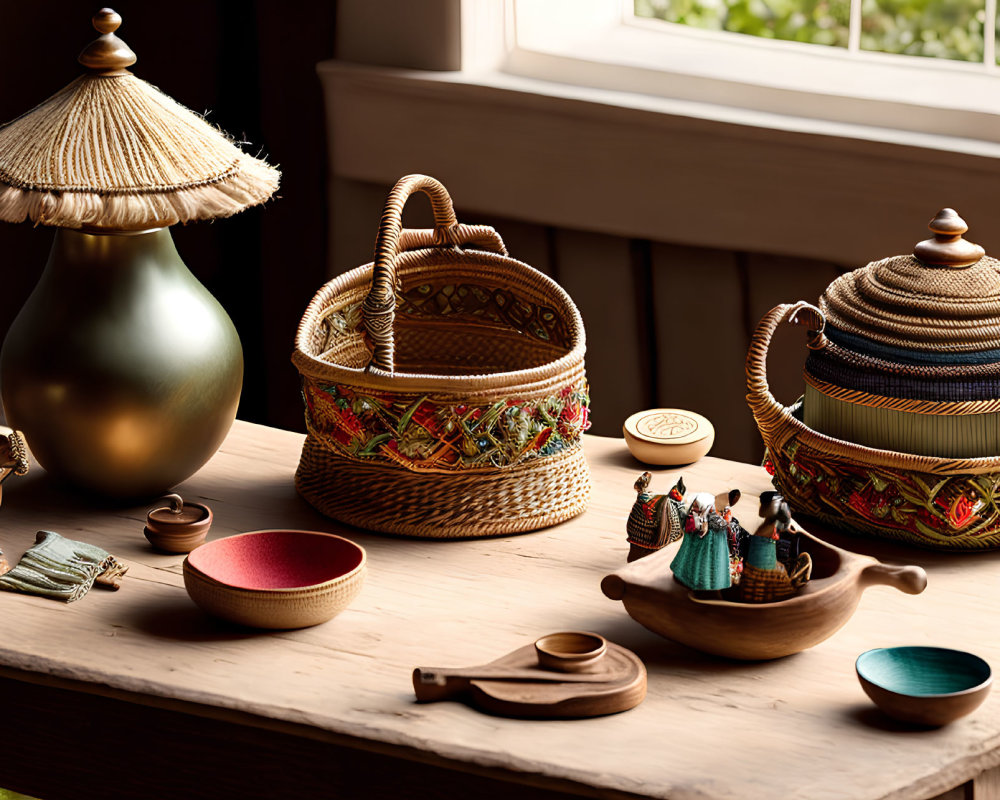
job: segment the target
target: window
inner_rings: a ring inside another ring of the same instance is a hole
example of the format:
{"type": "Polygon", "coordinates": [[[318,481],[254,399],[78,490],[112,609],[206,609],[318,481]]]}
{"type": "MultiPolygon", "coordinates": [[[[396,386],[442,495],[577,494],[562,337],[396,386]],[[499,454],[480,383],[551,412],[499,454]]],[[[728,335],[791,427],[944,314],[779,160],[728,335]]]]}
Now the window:
{"type": "MultiPolygon", "coordinates": [[[[993,64],[992,36],[981,46],[989,52],[989,63],[933,58],[907,58],[861,48],[866,25],[854,28],[855,46],[835,46],[842,34],[834,32],[834,47],[748,36],[636,17],[632,0],[511,0],[513,36],[502,69],[511,74],[617,92],[619,97],[652,96],[683,102],[691,115],[733,119],[731,108],[742,109],[741,121],[788,130],[804,130],[983,154],[983,142],[992,156],[1000,139],[1000,73],[993,64]]],[[[949,8],[983,2],[985,15],[995,15],[997,0],[914,0],[949,8]]],[[[854,16],[871,6],[876,12],[907,0],[853,0],[854,16]]],[[[750,7],[765,0],[714,0],[719,5],[750,7]]],[[[705,7],[713,0],[663,0],[705,7]]],[[[838,1],[850,5],[850,0],[826,0],[828,10],[838,1]]],[[[874,12],[860,19],[875,20],[874,12]]],[[[769,0],[769,7],[783,0],[769,0]]]]}
{"type": "Polygon", "coordinates": [[[995,63],[994,48],[987,48],[983,30],[996,30],[996,3],[983,0],[634,0],[634,14],[639,19],[653,19],[711,30],[726,31],[774,39],[826,45],[856,50],[941,58],[968,62],[995,63]]]}

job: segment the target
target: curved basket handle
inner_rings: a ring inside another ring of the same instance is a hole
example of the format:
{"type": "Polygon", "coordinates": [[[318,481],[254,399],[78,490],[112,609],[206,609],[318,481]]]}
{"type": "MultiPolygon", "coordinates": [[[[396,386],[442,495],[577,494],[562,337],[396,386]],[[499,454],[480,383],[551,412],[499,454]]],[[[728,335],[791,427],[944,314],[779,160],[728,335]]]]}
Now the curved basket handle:
{"type": "Polygon", "coordinates": [[[766,374],[766,357],[771,340],[779,325],[784,322],[807,327],[809,331],[807,346],[811,349],[822,349],[828,343],[824,334],[825,317],[819,309],[806,302],[800,302],[793,304],[783,304],[775,307],[762,318],[752,336],[746,360],[747,400],[754,417],[761,431],[771,431],[778,420],[787,414],[786,408],[777,401],[770,391],[766,374]]]}
{"type": "Polygon", "coordinates": [[[397,256],[407,251],[447,245],[472,248],[490,251],[506,256],[507,250],[500,236],[493,227],[482,225],[468,225],[459,223],[446,234],[441,233],[436,229],[405,229],[400,232],[397,249],[397,256]],[[443,241],[444,235],[454,235],[455,241],[443,241]]]}
{"type": "Polygon", "coordinates": [[[372,284],[362,306],[365,331],[373,347],[373,354],[367,370],[375,368],[391,373],[394,368],[394,341],[393,328],[396,300],[396,264],[399,254],[405,250],[429,246],[446,246],[459,247],[471,244],[506,255],[506,250],[501,239],[491,227],[458,224],[451,199],[443,184],[428,176],[413,173],[400,179],[389,194],[380,223],[376,242],[372,284]],[[401,216],[403,208],[408,198],[417,191],[423,191],[430,200],[434,218],[433,231],[412,230],[403,232],[401,216]]]}

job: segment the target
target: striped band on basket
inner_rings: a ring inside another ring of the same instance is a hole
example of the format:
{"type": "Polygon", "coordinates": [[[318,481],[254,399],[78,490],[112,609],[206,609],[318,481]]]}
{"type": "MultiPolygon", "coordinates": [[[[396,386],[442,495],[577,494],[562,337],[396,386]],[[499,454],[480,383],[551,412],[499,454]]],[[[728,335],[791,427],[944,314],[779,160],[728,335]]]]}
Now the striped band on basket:
{"type": "Polygon", "coordinates": [[[954,365],[963,364],[970,365],[991,364],[1000,361],[1000,350],[994,349],[965,350],[949,349],[947,344],[938,346],[936,350],[917,350],[881,342],[860,334],[842,330],[828,323],[824,329],[825,336],[834,343],[857,353],[901,364],[920,365],[954,365]]]}
{"type": "Polygon", "coordinates": [[[1000,409],[1000,377],[980,379],[914,378],[889,374],[867,373],[825,360],[820,352],[811,354],[807,360],[804,375],[807,384],[814,386],[825,394],[868,406],[893,407],[920,413],[984,413],[1000,409]]]}
{"type": "Polygon", "coordinates": [[[531,399],[500,399],[482,403],[452,396],[388,392],[303,379],[303,388],[309,433],[345,458],[369,462],[394,463],[413,470],[450,472],[512,466],[538,458],[556,455],[579,445],[583,432],[589,428],[589,398],[586,380],[566,387],[554,395],[531,399]]]}
{"type": "Polygon", "coordinates": [[[899,411],[906,411],[912,414],[929,414],[954,417],[970,414],[992,414],[1000,411],[1000,399],[995,395],[989,395],[980,400],[949,400],[947,387],[936,392],[932,385],[927,393],[943,395],[943,399],[933,399],[925,400],[921,398],[900,397],[893,393],[875,393],[821,380],[807,371],[804,375],[806,384],[827,397],[867,408],[889,408],[899,411]]]}
{"type": "MultiPolygon", "coordinates": [[[[980,363],[967,363],[959,360],[960,354],[954,354],[954,359],[938,358],[937,363],[915,364],[865,354],[837,344],[828,336],[825,346],[812,351],[809,355],[821,355],[824,362],[840,367],[868,373],[889,374],[917,378],[942,379],[982,379],[1000,377],[1000,352],[996,352],[997,360],[984,360],[980,363]]],[[[993,351],[976,354],[985,357],[993,351]]]]}

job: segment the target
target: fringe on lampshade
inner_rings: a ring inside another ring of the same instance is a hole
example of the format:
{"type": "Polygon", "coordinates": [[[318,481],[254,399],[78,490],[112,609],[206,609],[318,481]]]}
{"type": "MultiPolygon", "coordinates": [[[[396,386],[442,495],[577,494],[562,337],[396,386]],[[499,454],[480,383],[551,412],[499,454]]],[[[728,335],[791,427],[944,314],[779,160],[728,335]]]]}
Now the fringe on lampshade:
{"type": "Polygon", "coordinates": [[[76,228],[86,226],[124,230],[138,230],[231,215],[269,199],[279,187],[280,172],[262,160],[244,153],[221,130],[131,73],[112,75],[83,75],[37,107],[0,129],[0,219],[13,223],[29,219],[35,223],[76,228]]]}

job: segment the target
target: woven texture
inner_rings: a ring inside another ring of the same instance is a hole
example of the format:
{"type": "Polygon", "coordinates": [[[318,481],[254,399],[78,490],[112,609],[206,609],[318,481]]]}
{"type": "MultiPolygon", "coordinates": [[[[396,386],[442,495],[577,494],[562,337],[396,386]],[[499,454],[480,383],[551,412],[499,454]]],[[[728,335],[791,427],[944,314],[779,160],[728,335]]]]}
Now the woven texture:
{"type": "Polygon", "coordinates": [[[1000,262],[987,256],[967,268],[947,268],[926,266],[913,256],[897,256],[873,263],[838,278],[827,288],[819,302],[820,309],[834,328],[891,346],[927,351],[965,352],[998,349],[1000,341],[1000,262]]]}
{"type": "Polygon", "coordinates": [[[270,629],[287,629],[307,627],[327,621],[345,609],[361,591],[367,571],[366,560],[346,575],[319,585],[301,588],[277,590],[255,590],[238,588],[215,581],[184,560],[183,569],[185,587],[192,600],[207,613],[226,620],[251,627],[270,629]]]}
{"type": "MultiPolygon", "coordinates": [[[[872,359],[867,363],[858,363],[852,358],[840,358],[830,352],[830,347],[810,353],[806,363],[807,382],[830,385],[844,390],[893,398],[904,398],[927,401],[954,403],[973,401],[994,401],[1000,397],[1000,375],[997,370],[1000,365],[973,365],[969,370],[947,366],[937,367],[886,364],[885,369],[879,369],[868,365],[878,360],[872,359]]],[[[970,408],[967,413],[977,413],[970,408]]]]}
{"type": "Polygon", "coordinates": [[[416,471],[383,463],[368,463],[346,458],[323,446],[315,437],[307,437],[294,481],[301,496],[323,514],[355,526],[386,533],[437,539],[482,537],[529,532],[570,519],[586,510],[591,486],[589,471],[580,446],[556,457],[531,461],[519,466],[467,474],[446,474],[416,471]]]}
{"type": "Polygon", "coordinates": [[[801,421],[801,408],[784,407],[771,395],[766,376],[766,358],[771,339],[782,322],[806,327],[810,332],[809,343],[812,350],[825,346],[823,314],[808,303],[777,306],[764,316],[752,337],[747,359],[748,402],[768,451],[767,465],[776,485],[796,512],[815,516],[835,526],[942,550],[975,550],[1000,547],[1000,511],[993,499],[994,488],[1000,481],[1000,457],[939,457],[868,447],[816,432],[801,421]]]}
{"type": "Polygon", "coordinates": [[[268,164],[241,151],[224,133],[141,79],[126,72],[122,74],[81,76],[45,102],[0,129],[0,219],[13,223],[29,219],[36,223],[74,228],[83,226],[124,230],[140,230],[191,221],[229,216],[268,199],[278,188],[280,173],[268,164]]]}
{"type": "Polygon", "coordinates": [[[807,383],[804,398],[803,422],[813,430],[835,438],[862,444],[868,447],[938,457],[990,457],[1000,453],[1000,400],[981,402],[982,411],[975,413],[968,412],[969,403],[936,403],[853,393],[838,388],[807,383]]]}
{"type": "Polygon", "coordinates": [[[591,487],[580,439],[589,422],[589,401],[583,363],[585,340],[579,313],[566,293],[546,276],[508,256],[498,235],[491,228],[458,224],[445,188],[427,176],[407,176],[391,191],[380,226],[374,262],[336,278],[321,289],[307,308],[299,328],[293,360],[302,375],[308,434],[295,480],[299,492],[323,513],[350,524],[391,533],[436,538],[483,536],[530,531],[567,519],[584,511],[591,487]],[[400,219],[404,202],[416,190],[430,196],[436,227],[428,231],[403,231],[400,219]]]}

